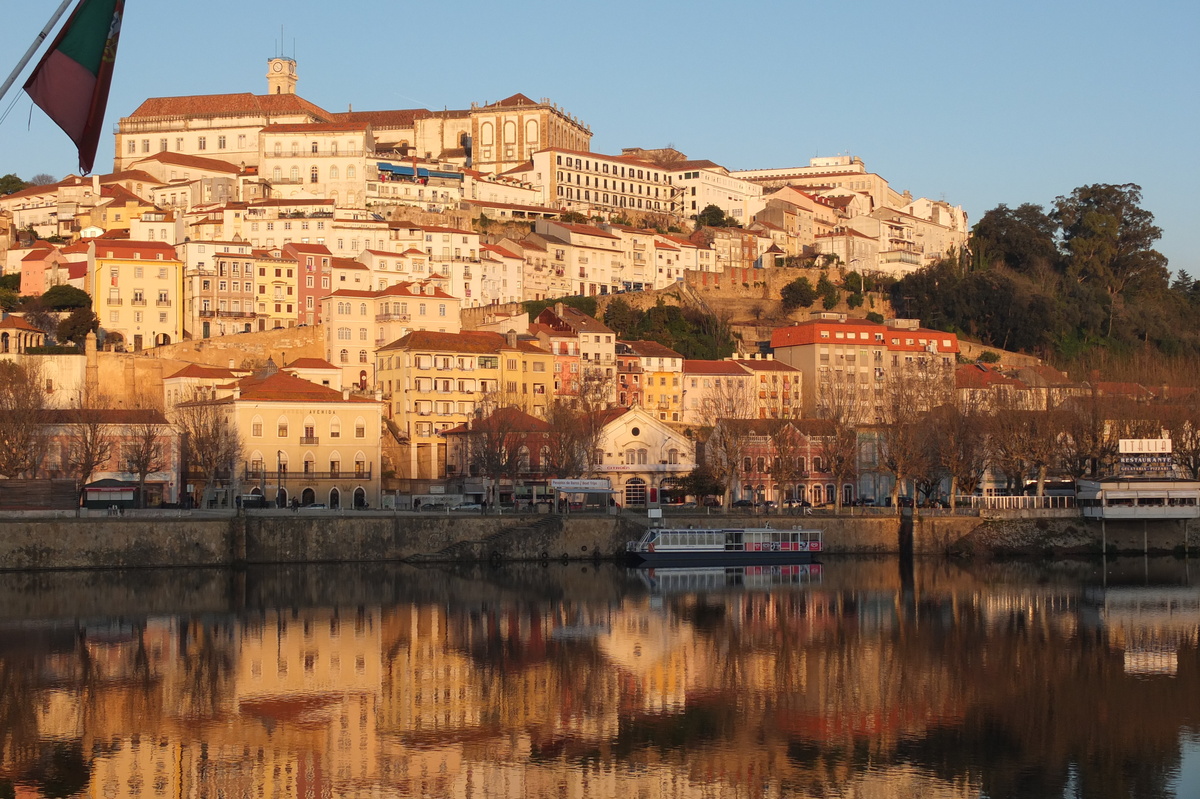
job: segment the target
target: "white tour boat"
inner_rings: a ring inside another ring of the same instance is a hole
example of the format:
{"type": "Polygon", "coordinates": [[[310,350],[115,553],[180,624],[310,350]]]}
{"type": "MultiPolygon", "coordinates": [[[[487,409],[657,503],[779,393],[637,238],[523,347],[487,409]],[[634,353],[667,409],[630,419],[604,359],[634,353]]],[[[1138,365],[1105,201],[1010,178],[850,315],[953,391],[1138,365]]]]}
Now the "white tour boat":
{"type": "Polygon", "coordinates": [[[741,565],[745,564],[808,563],[822,550],[822,530],[800,528],[783,529],[765,528],[704,529],[700,528],[650,528],[640,540],[628,542],[626,549],[628,556],[636,565],[700,564],[741,565]]]}

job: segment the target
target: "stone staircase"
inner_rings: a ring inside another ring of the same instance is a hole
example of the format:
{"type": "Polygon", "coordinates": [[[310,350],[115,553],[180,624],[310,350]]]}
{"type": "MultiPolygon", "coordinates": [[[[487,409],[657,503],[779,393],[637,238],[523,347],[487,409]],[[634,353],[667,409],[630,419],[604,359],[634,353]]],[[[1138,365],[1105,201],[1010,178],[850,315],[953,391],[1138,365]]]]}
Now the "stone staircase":
{"type": "Polygon", "coordinates": [[[415,555],[405,559],[411,563],[437,563],[463,561],[532,560],[549,558],[548,544],[562,529],[562,519],[556,515],[542,516],[531,523],[526,520],[499,530],[481,539],[459,541],[434,553],[415,555]]]}

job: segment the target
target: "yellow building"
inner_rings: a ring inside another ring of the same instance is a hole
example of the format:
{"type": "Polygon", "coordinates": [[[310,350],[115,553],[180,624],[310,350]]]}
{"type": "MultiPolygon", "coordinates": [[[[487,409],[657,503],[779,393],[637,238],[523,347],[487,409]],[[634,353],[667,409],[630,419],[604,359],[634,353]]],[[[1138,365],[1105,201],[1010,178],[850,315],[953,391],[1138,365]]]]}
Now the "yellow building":
{"type": "Polygon", "coordinates": [[[284,372],[263,373],[238,380],[229,395],[216,401],[227,405],[240,435],[245,462],[239,472],[243,494],[258,493],[281,505],[297,498],[302,505],[322,503],[331,508],[380,506],[380,456],[381,402],[318,385],[284,372]]]}
{"type": "Polygon", "coordinates": [[[616,345],[616,355],[618,367],[618,401],[623,408],[638,405],[662,421],[680,422],[682,411],[683,356],[659,343],[650,341],[619,341],[616,345]]]}
{"type": "Polygon", "coordinates": [[[439,433],[467,422],[480,404],[513,405],[540,416],[553,396],[553,355],[512,332],[506,335],[481,331],[446,333],[415,331],[378,350],[376,361],[378,386],[382,389],[391,422],[409,442],[407,464],[398,464],[401,478],[437,478],[445,475],[446,445],[439,433]]]}
{"type": "Polygon", "coordinates": [[[281,250],[254,250],[254,262],[257,273],[254,283],[256,294],[256,322],[258,330],[292,327],[296,325],[298,304],[296,271],[298,267],[295,259],[284,257],[281,250]]]}
{"type": "Polygon", "coordinates": [[[113,334],[119,334],[126,350],[136,351],[180,341],[183,331],[183,266],[170,243],[97,239],[89,243],[87,289],[92,298],[93,308],[111,343],[113,334]]]}

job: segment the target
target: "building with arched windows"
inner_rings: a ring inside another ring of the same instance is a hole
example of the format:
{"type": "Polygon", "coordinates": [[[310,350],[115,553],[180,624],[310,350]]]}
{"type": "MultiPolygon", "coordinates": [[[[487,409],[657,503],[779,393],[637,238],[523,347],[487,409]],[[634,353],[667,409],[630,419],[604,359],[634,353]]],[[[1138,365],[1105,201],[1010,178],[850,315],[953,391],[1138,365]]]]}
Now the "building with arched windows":
{"type": "Polygon", "coordinates": [[[610,478],[617,502],[625,507],[645,507],[683,497],[680,480],[695,467],[695,450],[691,440],[669,425],[656,418],[657,413],[636,406],[628,409],[617,408],[600,412],[601,431],[598,450],[592,455],[592,470],[598,475],[610,478]]]}
{"type": "MultiPolygon", "coordinates": [[[[380,507],[380,479],[381,401],[318,385],[283,371],[266,370],[215,390],[214,398],[200,401],[213,404],[227,411],[240,437],[242,458],[230,482],[230,492],[239,495],[262,495],[269,504],[287,505],[294,499],[302,504],[324,504],[331,508],[380,507]]],[[[204,480],[188,481],[197,486],[204,480]]]]}

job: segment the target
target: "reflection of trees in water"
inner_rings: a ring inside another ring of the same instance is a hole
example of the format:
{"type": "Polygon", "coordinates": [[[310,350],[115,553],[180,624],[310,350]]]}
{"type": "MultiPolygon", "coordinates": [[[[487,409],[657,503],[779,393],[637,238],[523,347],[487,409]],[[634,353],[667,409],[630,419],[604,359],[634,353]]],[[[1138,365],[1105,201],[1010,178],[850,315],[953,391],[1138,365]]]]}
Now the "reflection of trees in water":
{"type": "Polygon", "coordinates": [[[0,658],[0,764],[20,767],[36,758],[39,734],[37,717],[34,708],[36,660],[26,652],[10,652],[0,658]]]}
{"type": "Polygon", "coordinates": [[[231,697],[234,663],[232,626],[228,623],[194,619],[190,621],[180,621],[178,631],[178,647],[182,663],[181,689],[175,712],[187,719],[215,718],[220,715],[222,702],[231,697]]]}

